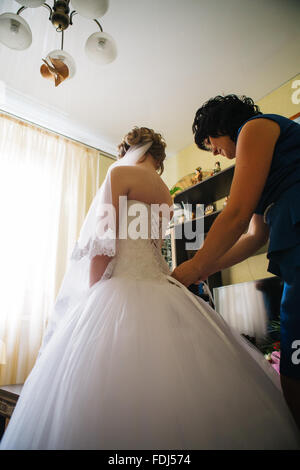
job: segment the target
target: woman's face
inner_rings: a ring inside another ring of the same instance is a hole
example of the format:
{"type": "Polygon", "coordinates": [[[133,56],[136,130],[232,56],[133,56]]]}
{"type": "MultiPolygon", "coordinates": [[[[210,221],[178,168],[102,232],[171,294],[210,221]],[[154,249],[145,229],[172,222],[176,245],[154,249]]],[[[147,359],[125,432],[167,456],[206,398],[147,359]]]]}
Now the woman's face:
{"type": "Polygon", "coordinates": [[[231,159],[235,158],[236,146],[229,136],[221,136],[219,137],[208,137],[207,145],[209,149],[213,154],[214,156],[219,155],[221,155],[229,159],[231,159]]]}

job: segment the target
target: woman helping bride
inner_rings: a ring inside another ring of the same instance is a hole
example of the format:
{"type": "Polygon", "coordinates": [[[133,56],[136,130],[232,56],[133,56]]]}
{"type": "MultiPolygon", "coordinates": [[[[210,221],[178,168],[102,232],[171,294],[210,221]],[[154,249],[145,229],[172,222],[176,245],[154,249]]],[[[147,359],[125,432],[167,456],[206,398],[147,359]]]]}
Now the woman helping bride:
{"type": "Polygon", "coordinates": [[[161,243],[164,235],[163,223],[172,204],[168,189],[157,172],[162,172],[165,155],[165,143],[160,135],[148,128],[134,128],[119,146],[120,158],[110,169],[90,208],[71,257],[37,361],[27,380],[1,443],[0,449],[293,449],[299,448],[298,432],[278,386],[276,374],[263,356],[227,326],[217,313],[173,278],[161,254],[161,243]],[[163,205],[167,211],[158,219],[157,205],[163,205]]]}

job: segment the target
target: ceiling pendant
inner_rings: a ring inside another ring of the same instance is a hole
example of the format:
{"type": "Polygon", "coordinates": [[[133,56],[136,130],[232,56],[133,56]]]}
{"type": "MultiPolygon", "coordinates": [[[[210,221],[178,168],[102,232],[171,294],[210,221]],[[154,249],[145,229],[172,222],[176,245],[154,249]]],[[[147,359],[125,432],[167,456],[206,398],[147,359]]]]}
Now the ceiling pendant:
{"type": "Polygon", "coordinates": [[[86,54],[90,60],[99,65],[104,65],[112,62],[117,57],[117,50],[115,41],[108,33],[104,32],[98,18],[102,17],[107,11],[109,4],[108,0],[55,0],[52,7],[43,1],[39,0],[15,0],[23,6],[15,13],[5,13],[0,15],[0,42],[11,49],[20,50],[24,50],[31,46],[32,40],[32,34],[29,24],[20,15],[26,8],[36,8],[42,6],[49,10],[49,18],[58,33],[62,34],[61,41],[61,49],[50,52],[44,60],[40,70],[43,77],[54,81],[56,87],[65,80],[73,77],[76,69],[75,62],[69,53],[63,50],[64,38],[64,33],[73,23],[73,17],[77,14],[93,20],[98,26],[100,31],[92,34],[87,40],[85,46],[86,54]],[[70,2],[75,9],[71,11],[70,6],[70,2]]]}

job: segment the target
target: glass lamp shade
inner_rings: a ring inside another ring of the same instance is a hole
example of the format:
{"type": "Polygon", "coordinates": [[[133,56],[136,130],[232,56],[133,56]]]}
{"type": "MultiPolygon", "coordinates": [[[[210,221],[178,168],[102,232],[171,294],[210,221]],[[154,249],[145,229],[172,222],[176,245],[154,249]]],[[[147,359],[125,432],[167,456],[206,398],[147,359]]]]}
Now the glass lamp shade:
{"type": "Polygon", "coordinates": [[[17,2],[23,6],[28,7],[35,8],[40,6],[46,1],[44,0],[16,0],[17,2]]]}
{"type": "Polygon", "coordinates": [[[49,63],[50,62],[50,58],[55,59],[57,59],[61,61],[67,66],[69,70],[69,74],[68,78],[70,79],[71,78],[75,75],[76,71],[76,67],[75,62],[71,55],[65,51],[63,50],[52,50],[47,56],[46,61],[47,59],[49,63]]]}
{"type": "Polygon", "coordinates": [[[22,50],[26,49],[31,45],[32,41],[32,34],[30,28],[28,24],[23,18],[16,14],[12,13],[5,13],[0,15],[0,42],[6,46],[12,49],[18,50],[22,50]]]}
{"type": "Polygon", "coordinates": [[[108,33],[102,32],[96,32],[91,35],[88,39],[86,43],[85,48],[86,53],[90,60],[91,60],[99,65],[103,65],[107,64],[111,62],[116,58],[117,54],[117,50],[116,45],[114,40],[108,33]]]}
{"type": "Polygon", "coordinates": [[[108,8],[108,4],[109,4],[108,0],[70,0],[72,1],[72,5],[80,15],[90,19],[96,19],[102,17],[106,12],[108,8]]]}

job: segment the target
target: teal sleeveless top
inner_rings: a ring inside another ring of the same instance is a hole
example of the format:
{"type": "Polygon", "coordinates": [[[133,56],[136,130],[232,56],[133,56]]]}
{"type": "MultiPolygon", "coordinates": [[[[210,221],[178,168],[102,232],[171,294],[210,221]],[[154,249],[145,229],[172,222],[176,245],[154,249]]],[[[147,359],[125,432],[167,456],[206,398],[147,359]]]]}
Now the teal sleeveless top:
{"type": "Polygon", "coordinates": [[[300,181],[300,124],[282,116],[274,114],[261,114],[253,117],[246,121],[238,130],[238,136],[245,123],[251,120],[260,118],[273,120],[279,124],[280,128],[280,135],[276,144],[274,151],[272,162],[267,180],[263,192],[254,213],[263,214],[269,205],[279,199],[282,194],[295,183],[300,181]]]}
{"type": "Polygon", "coordinates": [[[280,134],[275,147],[271,165],[265,185],[259,201],[255,210],[256,214],[265,214],[265,222],[268,223],[270,230],[270,240],[268,252],[268,257],[270,261],[268,270],[274,274],[281,275],[280,268],[281,260],[289,258],[288,265],[291,271],[300,266],[300,124],[282,116],[274,114],[263,114],[252,117],[241,126],[238,131],[238,136],[245,123],[251,120],[260,118],[273,120],[279,124],[280,128],[280,134]],[[292,250],[294,254],[287,258],[286,250],[292,250]]]}

